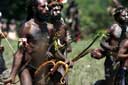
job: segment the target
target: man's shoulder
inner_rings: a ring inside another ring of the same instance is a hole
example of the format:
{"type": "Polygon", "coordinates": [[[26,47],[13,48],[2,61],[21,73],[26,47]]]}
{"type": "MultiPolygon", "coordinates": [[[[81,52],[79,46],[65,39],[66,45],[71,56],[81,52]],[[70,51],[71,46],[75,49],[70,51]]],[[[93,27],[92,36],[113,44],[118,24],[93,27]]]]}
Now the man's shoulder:
{"type": "Polygon", "coordinates": [[[113,28],[120,27],[119,24],[115,23],[113,23],[110,28],[113,28]]]}
{"type": "Polygon", "coordinates": [[[26,34],[27,34],[28,31],[31,27],[32,23],[34,23],[34,21],[35,20],[31,19],[27,21],[22,24],[20,28],[18,34],[20,35],[18,36],[22,36],[26,34]]]}
{"type": "Polygon", "coordinates": [[[31,20],[26,21],[23,23],[22,24],[20,28],[22,29],[30,27],[33,23],[34,25],[34,19],[29,19],[31,20]]]}
{"type": "Polygon", "coordinates": [[[31,19],[27,21],[23,24],[25,25],[28,25],[34,23],[34,19],[31,19]]]}
{"type": "Polygon", "coordinates": [[[116,30],[119,30],[121,28],[119,24],[117,23],[113,23],[109,28],[109,30],[114,30],[112,31],[116,30]]]}

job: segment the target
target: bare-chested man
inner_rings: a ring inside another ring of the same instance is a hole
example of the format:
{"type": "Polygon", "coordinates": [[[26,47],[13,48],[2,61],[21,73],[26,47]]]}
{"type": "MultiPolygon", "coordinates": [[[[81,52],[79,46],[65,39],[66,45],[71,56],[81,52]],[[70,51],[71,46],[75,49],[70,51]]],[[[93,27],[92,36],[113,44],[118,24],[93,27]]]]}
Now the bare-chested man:
{"type": "MultiPolygon", "coordinates": [[[[50,38],[51,41],[49,42],[54,44],[50,47],[52,49],[48,49],[50,50],[48,51],[52,53],[54,57],[50,58],[56,59],[56,61],[61,61],[59,60],[66,62],[66,63],[68,62],[67,59],[67,52],[71,52],[70,40],[70,36],[67,33],[68,26],[65,24],[61,15],[61,11],[63,7],[63,5],[62,4],[55,1],[54,1],[49,4],[50,10],[50,15],[51,13],[50,20],[50,21],[53,25],[53,29],[48,30],[51,32],[51,38],[50,36],[51,40],[50,38]]],[[[54,83],[54,85],[58,85],[60,81],[60,79],[64,74],[65,73],[64,70],[63,66],[60,66],[58,70],[52,75],[50,76],[51,80],[51,83],[54,83]]],[[[66,83],[65,81],[65,85],[68,85],[67,75],[65,78],[66,83]]]]}
{"type": "Polygon", "coordinates": [[[95,49],[92,53],[92,57],[100,59],[101,58],[105,56],[106,56],[106,59],[104,64],[105,66],[105,77],[107,82],[109,82],[105,84],[109,85],[113,85],[111,80],[112,80],[113,75],[114,77],[113,73],[114,74],[112,69],[113,69],[114,66],[113,66],[115,62],[116,64],[118,59],[120,62],[120,58],[121,60],[124,56],[124,54],[126,58],[125,52],[126,53],[125,43],[126,43],[128,28],[127,29],[128,25],[127,26],[128,18],[128,10],[126,8],[120,7],[116,9],[114,13],[114,17],[117,23],[113,24],[108,31],[107,35],[103,40],[101,43],[101,48],[99,49],[95,49]],[[110,80],[110,84],[109,81],[107,81],[108,80],[110,80]]]}
{"type": "Polygon", "coordinates": [[[44,71],[42,75],[42,82],[37,80],[41,79],[38,77],[35,79],[33,78],[35,69],[43,62],[47,60],[46,54],[48,47],[49,43],[49,39],[50,37],[48,33],[47,21],[49,9],[48,8],[48,4],[47,0],[34,0],[33,3],[33,9],[34,13],[32,18],[25,23],[22,27],[19,34],[20,34],[21,39],[22,43],[19,43],[23,45],[21,46],[20,46],[14,55],[14,59],[11,73],[10,78],[11,79],[7,80],[7,83],[10,82],[12,83],[15,79],[17,73],[19,74],[20,82],[21,80],[21,85],[33,85],[31,84],[38,85],[45,85],[45,81],[44,79],[45,75],[43,75],[47,72],[45,68],[44,71]],[[24,64],[27,64],[26,62],[30,63],[29,67],[28,64],[27,66],[24,64]]]}
{"type": "MultiPolygon", "coordinates": [[[[42,70],[42,74],[35,77],[34,78],[34,73],[39,66],[44,62],[49,60],[49,56],[47,56],[47,52],[49,47],[51,46],[54,41],[51,41],[51,38],[54,37],[55,34],[54,33],[59,34],[63,34],[62,35],[60,36],[58,35],[59,44],[63,44],[62,45],[65,43],[62,43],[63,39],[61,40],[61,37],[62,36],[62,38],[65,37],[65,30],[63,30],[63,27],[65,27],[60,21],[57,16],[56,16],[49,17],[52,15],[51,13],[55,13],[56,12],[55,10],[52,12],[53,9],[51,8],[50,7],[52,7],[50,3],[48,4],[47,0],[34,0],[33,5],[33,14],[23,26],[20,31],[21,43],[20,43],[21,45],[15,54],[11,73],[10,77],[6,82],[6,83],[11,82],[13,82],[17,73],[19,73],[19,77],[22,85],[33,85],[31,84],[38,85],[47,85],[45,78],[48,72],[49,72],[49,68],[43,68],[42,70]],[[57,17],[53,20],[53,19],[50,19],[54,17],[57,17]],[[58,29],[58,33],[56,33],[57,31],[58,29]],[[59,23],[55,23],[56,22],[58,22],[59,23]],[[50,14],[50,16],[48,15],[50,14]],[[49,7],[48,6],[49,4],[49,7]],[[52,35],[53,34],[53,37],[52,35]]],[[[58,53],[59,50],[55,50],[55,52],[50,52],[55,55],[56,59],[63,60],[61,61],[66,61],[66,59],[63,53],[61,53],[62,51],[58,53]]],[[[50,56],[50,59],[53,59],[54,56],[50,56]]],[[[57,13],[59,13],[60,10],[57,10],[57,13]]],[[[55,7],[56,8],[59,6],[55,7]]]]}
{"type": "Polygon", "coordinates": [[[73,41],[77,42],[80,41],[81,36],[80,29],[80,20],[79,11],[78,4],[74,1],[76,0],[71,0],[70,2],[69,0],[69,5],[66,12],[66,22],[69,26],[70,27],[69,30],[71,33],[71,34],[73,41]]]}

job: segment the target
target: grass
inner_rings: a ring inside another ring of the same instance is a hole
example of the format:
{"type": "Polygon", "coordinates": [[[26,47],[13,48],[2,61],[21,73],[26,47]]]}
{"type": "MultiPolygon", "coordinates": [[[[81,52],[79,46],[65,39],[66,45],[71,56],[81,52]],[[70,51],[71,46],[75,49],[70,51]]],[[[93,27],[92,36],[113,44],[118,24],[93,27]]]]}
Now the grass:
{"type": "MultiPolygon", "coordinates": [[[[75,63],[72,69],[70,69],[69,76],[69,85],[92,85],[96,80],[103,79],[104,77],[104,69],[103,62],[104,64],[104,59],[98,60],[91,58],[89,54],[85,56],[75,63]]],[[[69,55],[68,53],[68,58],[72,59],[74,57],[79,54],[82,50],[86,48],[92,40],[93,39],[86,39],[88,40],[83,40],[78,43],[72,43],[73,50],[72,51],[69,55]]],[[[4,45],[5,49],[4,53],[4,57],[6,64],[8,68],[11,68],[13,56],[13,53],[6,40],[2,40],[2,45],[4,45]]],[[[17,42],[15,41],[13,41],[9,40],[9,42],[16,51],[17,46],[17,42]]],[[[93,48],[98,47],[98,41],[91,47],[93,48]]]]}
{"type": "MultiPolygon", "coordinates": [[[[90,57],[90,54],[87,55],[81,59],[77,62],[76,63],[73,68],[69,74],[69,85],[92,85],[96,80],[103,79],[104,77],[104,73],[103,68],[104,70],[103,62],[104,64],[104,59],[98,60],[94,59],[90,57]]],[[[78,54],[79,53],[88,46],[91,41],[90,38],[89,40],[85,40],[81,41],[78,43],[74,43],[72,44],[73,50],[73,52],[69,54],[69,57],[72,57],[78,54]]],[[[97,43],[93,45],[92,48],[98,47],[98,42],[95,42],[97,43]]]]}
{"type": "Polygon", "coordinates": [[[2,44],[4,47],[4,53],[3,53],[6,64],[8,68],[10,68],[12,64],[13,56],[15,50],[16,52],[17,46],[17,41],[8,40],[8,41],[4,39],[2,40],[2,44]],[[11,47],[9,45],[10,43],[11,47]],[[9,43],[9,44],[8,45],[8,43],[9,43]],[[13,48],[13,49],[12,50],[12,48],[13,48]]]}

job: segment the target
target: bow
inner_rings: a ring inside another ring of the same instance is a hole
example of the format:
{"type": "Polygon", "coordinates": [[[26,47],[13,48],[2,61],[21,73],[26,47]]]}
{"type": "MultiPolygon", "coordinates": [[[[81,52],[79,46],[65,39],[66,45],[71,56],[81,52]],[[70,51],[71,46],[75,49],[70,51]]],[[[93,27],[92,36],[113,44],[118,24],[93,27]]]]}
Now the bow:
{"type": "MultiPolygon", "coordinates": [[[[47,75],[47,76],[54,73],[59,67],[60,65],[64,66],[65,70],[65,72],[63,76],[61,77],[60,82],[62,84],[66,83],[65,82],[64,79],[68,72],[70,67],[71,67],[71,65],[67,63],[66,63],[63,61],[50,60],[50,61],[43,62],[37,69],[35,72],[35,76],[39,75],[40,72],[43,67],[46,67],[44,66],[51,64],[49,65],[53,65],[53,66],[50,71],[47,75]]],[[[104,33],[98,33],[91,43],[81,52],[74,58],[72,60],[70,60],[74,63],[80,59],[81,58],[88,54],[88,53],[92,51],[92,49],[89,49],[95,42],[99,37],[103,37],[101,35],[104,33]]]]}

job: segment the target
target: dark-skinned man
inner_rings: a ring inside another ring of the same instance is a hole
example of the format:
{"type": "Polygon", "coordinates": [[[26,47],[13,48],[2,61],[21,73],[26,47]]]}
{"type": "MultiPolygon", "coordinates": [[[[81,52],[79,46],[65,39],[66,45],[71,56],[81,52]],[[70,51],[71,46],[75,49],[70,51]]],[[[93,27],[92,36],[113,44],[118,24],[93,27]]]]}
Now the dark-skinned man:
{"type": "MultiPolygon", "coordinates": [[[[113,24],[108,31],[106,37],[104,38],[103,39],[100,44],[101,46],[102,47],[98,49],[98,48],[93,50],[91,54],[92,56],[93,57],[99,59],[103,58],[104,56],[106,57],[104,65],[105,67],[105,81],[106,81],[105,85],[113,85],[113,83],[112,79],[115,73],[113,73],[113,69],[116,64],[117,64],[117,61],[118,59],[120,63],[120,60],[119,60],[122,56],[123,57],[124,52],[123,53],[122,48],[123,48],[123,51],[124,49],[125,46],[124,45],[125,45],[124,40],[127,39],[128,35],[127,37],[128,30],[127,26],[128,18],[128,12],[127,8],[119,7],[120,8],[116,8],[115,12],[114,10],[114,16],[113,14],[115,21],[118,23],[113,24]],[[123,47],[120,47],[123,46],[123,47]]],[[[118,68],[122,70],[122,67],[120,67],[118,68]]],[[[119,71],[116,75],[116,77],[118,73],[119,75],[119,71]]],[[[115,85],[115,83],[116,83],[118,82],[114,82],[114,84],[115,85]]]]}
{"type": "MultiPolygon", "coordinates": [[[[6,84],[13,82],[17,73],[19,74],[19,77],[22,85],[33,85],[31,84],[38,85],[47,85],[46,78],[45,78],[48,72],[49,72],[49,68],[46,68],[48,67],[42,69],[41,75],[39,75],[35,77],[34,74],[34,73],[39,66],[44,62],[48,61],[49,60],[49,56],[47,56],[49,46],[51,45],[53,41],[52,40],[50,44],[51,36],[51,34],[49,29],[51,29],[51,26],[50,28],[49,23],[53,24],[53,30],[55,26],[55,24],[51,23],[51,18],[49,14],[50,14],[51,10],[49,10],[49,6],[48,8],[49,2],[46,0],[34,0],[32,5],[33,15],[29,18],[27,20],[21,29],[19,33],[20,37],[21,37],[20,42],[21,40],[20,45],[18,49],[14,55],[14,59],[12,69],[11,74],[9,79],[5,81],[5,85],[6,84]]],[[[57,58],[61,60],[62,60],[66,61],[64,57],[62,56],[57,57],[55,56],[57,58]]],[[[59,27],[61,27],[60,23],[59,22],[59,27]]],[[[50,57],[51,59],[51,56],[50,57]]]]}

